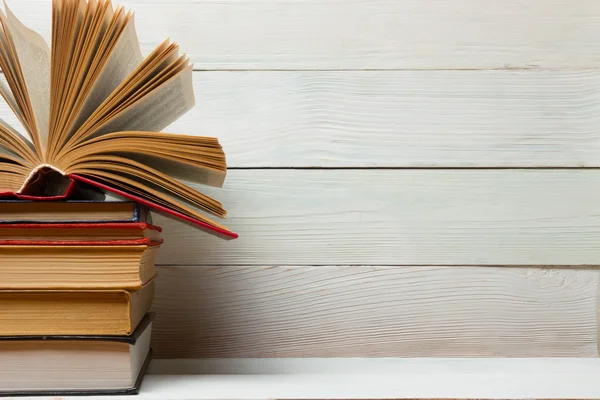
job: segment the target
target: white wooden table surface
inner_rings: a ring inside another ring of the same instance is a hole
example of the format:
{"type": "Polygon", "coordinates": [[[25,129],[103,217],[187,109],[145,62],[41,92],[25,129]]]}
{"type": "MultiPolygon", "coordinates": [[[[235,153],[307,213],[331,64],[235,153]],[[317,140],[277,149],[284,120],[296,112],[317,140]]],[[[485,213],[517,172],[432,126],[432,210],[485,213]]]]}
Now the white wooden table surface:
{"type": "MultiPolygon", "coordinates": [[[[600,386],[598,380],[600,365],[596,359],[574,358],[482,359],[448,359],[432,358],[410,359],[378,358],[364,359],[216,359],[194,360],[163,360],[154,362],[142,386],[139,400],[229,400],[306,399],[354,399],[445,398],[468,399],[479,398],[502,399],[510,398],[529,399],[587,399],[600,397],[600,386]]],[[[132,396],[105,396],[104,400],[130,400],[132,396]]],[[[68,397],[69,400],[89,400],[90,397],[68,397]]],[[[51,400],[56,398],[37,398],[51,400]]]]}

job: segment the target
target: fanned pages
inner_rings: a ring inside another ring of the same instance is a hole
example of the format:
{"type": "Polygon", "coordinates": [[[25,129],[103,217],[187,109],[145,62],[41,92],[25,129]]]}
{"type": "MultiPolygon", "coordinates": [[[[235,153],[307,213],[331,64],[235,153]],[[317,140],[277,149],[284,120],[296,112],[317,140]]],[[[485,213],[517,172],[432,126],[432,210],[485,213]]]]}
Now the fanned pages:
{"type": "Polygon", "coordinates": [[[159,211],[192,223],[223,238],[236,238],[236,234],[210,218],[206,214],[224,218],[227,214],[220,203],[187,185],[182,180],[221,188],[226,174],[225,155],[217,139],[160,132],[195,105],[192,83],[192,66],[176,44],[169,39],[161,43],[146,58],[142,57],[136,32],[133,13],[120,6],[113,7],[110,0],[52,0],[52,42],[50,48],[39,35],[22,24],[5,4],[5,13],[0,11],[0,63],[5,81],[0,78],[0,93],[26,130],[24,135],[0,118],[0,198],[24,198],[40,200],[67,198],[75,185],[89,185],[147,205],[159,211]]]}

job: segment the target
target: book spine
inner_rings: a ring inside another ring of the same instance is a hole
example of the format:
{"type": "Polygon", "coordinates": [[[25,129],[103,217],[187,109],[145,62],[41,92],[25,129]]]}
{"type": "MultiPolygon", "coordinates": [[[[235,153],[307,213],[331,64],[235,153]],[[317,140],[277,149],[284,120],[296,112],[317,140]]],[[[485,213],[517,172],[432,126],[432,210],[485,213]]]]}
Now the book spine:
{"type": "Polygon", "coordinates": [[[87,221],[76,223],[70,223],[66,222],[56,223],[47,222],[43,223],[40,222],[32,223],[21,222],[17,223],[5,223],[0,220],[0,228],[5,229],[34,229],[38,228],[49,229],[80,229],[84,230],[93,229],[120,229],[143,230],[150,230],[162,232],[162,228],[157,226],[152,225],[145,222],[118,222],[114,223],[108,222],[96,223],[87,221]]]}
{"type": "Polygon", "coordinates": [[[140,239],[128,239],[118,240],[96,241],[72,241],[50,240],[0,240],[0,246],[8,246],[12,247],[25,246],[101,246],[133,246],[137,245],[158,246],[162,244],[163,240],[154,241],[147,238],[142,238],[140,239]]]}

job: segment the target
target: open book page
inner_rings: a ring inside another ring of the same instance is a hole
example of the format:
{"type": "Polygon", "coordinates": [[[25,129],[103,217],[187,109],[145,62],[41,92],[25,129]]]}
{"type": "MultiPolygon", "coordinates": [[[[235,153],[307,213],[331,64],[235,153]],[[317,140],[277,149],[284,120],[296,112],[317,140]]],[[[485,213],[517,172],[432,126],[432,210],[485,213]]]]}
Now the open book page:
{"type": "Polygon", "coordinates": [[[91,132],[86,135],[85,139],[96,137],[110,132],[127,131],[160,131],[169,125],[194,106],[195,101],[192,83],[192,73],[193,67],[190,65],[157,88],[91,132]]]}
{"type": "MultiPolygon", "coordinates": [[[[25,127],[26,126],[26,122],[23,115],[11,90],[2,77],[0,80],[0,93],[16,116],[21,124],[25,127]]],[[[20,133],[11,127],[11,129],[15,132],[26,141],[33,145],[33,141],[32,137],[28,135],[24,135],[20,133]]]]}
{"type": "Polygon", "coordinates": [[[128,131],[110,133],[85,142],[65,154],[62,158],[55,160],[59,169],[66,170],[81,162],[88,162],[93,157],[101,157],[121,155],[141,163],[161,172],[182,180],[213,186],[222,187],[226,174],[226,157],[217,139],[208,137],[192,136],[154,132],[128,131]]]}
{"type": "Polygon", "coordinates": [[[18,164],[13,163],[4,159],[0,153],[0,193],[5,193],[7,192],[12,193],[16,193],[25,180],[28,173],[28,169],[18,164]]]}
{"type": "Polygon", "coordinates": [[[76,0],[70,1],[54,0],[56,11],[53,30],[57,34],[52,38],[51,83],[50,117],[49,125],[50,135],[49,155],[53,154],[57,145],[57,135],[60,135],[60,121],[63,114],[69,110],[65,103],[70,93],[69,83],[74,74],[73,69],[79,56],[77,47],[81,42],[86,16],[90,8],[84,0],[76,0]]]}
{"type": "Polygon", "coordinates": [[[133,15],[126,25],[113,49],[92,86],[86,99],[78,113],[73,124],[70,128],[70,134],[73,134],[102,103],[129,75],[142,61],[143,59],[135,27],[133,15]]]}
{"type": "Polygon", "coordinates": [[[95,82],[102,67],[108,58],[124,27],[127,23],[127,19],[121,7],[115,15],[110,1],[101,0],[97,3],[93,0],[89,0],[82,29],[85,31],[85,35],[79,35],[86,39],[79,41],[77,53],[77,62],[71,65],[70,82],[66,94],[66,100],[59,105],[62,110],[60,117],[51,128],[52,142],[51,151],[47,158],[51,160],[67,139],[72,126],[77,118],[84,103],[88,98],[89,92],[95,82]]]}
{"type": "MultiPolygon", "coordinates": [[[[94,131],[98,127],[113,117],[147,93],[157,88],[161,82],[157,82],[160,75],[167,75],[169,66],[177,60],[177,54],[178,46],[167,40],[161,44],[141,62],[121,84],[94,110],[92,115],[84,122],[76,127],[77,131],[70,137],[67,147],[72,143],[77,143],[90,132],[94,131]]],[[[173,70],[170,76],[175,75],[173,70]]]]}
{"type": "Polygon", "coordinates": [[[76,172],[79,174],[90,177],[92,179],[99,179],[106,182],[113,187],[133,194],[149,201],[163,206],[181,213],[215,227],[231,232],[228,228],[206,217],[197,211],[175,199],[162,191],[140,182],[127,176],[123,176],[107,171],[92,169],[83,169],[76,172]]]}
{"type": "Polygon", "coordinates": [[[96,129],[149,92],[156,88],[167,79],[160,80],[160,76],[172,77],[176,72],[180,71],[187,65],[187,61],[177,70],[170,64],[176,64],[178,46],[168,40],[161,44],[136,67],[130,74],[93,112],[82,124],[72,127],[77,130],[69,136],[67,143],[63,147],[60,153],[64,153],[65,149],[79,142],[96,129]]]}
{"type": "Polygon", "coordinates": [[[73,55],[69,60],[66,71],[65,80],[61,82],[63,97],[62,101],[57,103],[60,109],[57,115],[54,115],[51,122],[50,131],[52,146],[52,150],[57,144],[57,140],[61,135],[66,121],[70,115],[73,105],[74,99],[79,92],[81,84],[83,70],[89,70],[88,66],[93,56],[90,51],[94,48],[95,43],[99,40],[97,31],[100,26],[100,21],[98,3],[94,0],[88,1],[84,12],[82,7],[80,16],[81,20],[77,22],[73,43],[74,47],[73,55]]]}
{"type": "Polygon", "coordinates": [[[13,127],[4,120],[0,119],[0,145],[11,150],[14,153],[19,155],[19,157],[28,162],[31,167],[39,163],[39,159],[35,151],[33,144],[23,139],[20,133],[16,131],[13,127]]]}
{"type": "Polygon", "coordinates": [[[93,131],[99,126],[103,125],[129,107],[136,103],[150,93],[157,89],[188,66],[188,60],[185,56],[181,56],[170,63],[165,60],[159,64],[158,73],[151,74],[147,79],[142,79],[139,85],[126,85],[131,87],[131,92],[125,90],[125,94],[117,98],[108,109],[111,110],[107,113],[103,113],[98,125],[94,125],[93,131]]]}
{"type": "MultiPolygon", "coordinates": [[[[203,167],[180,158],[172,157],[164,153],[160,153],[147,148],[141,148],[133,150],[129,150],[126,148],[109,152],[103,152],[102,155],[110,156],[115,155],[121,155],[168,175],[174,178],[189,182],[193,182],[216,187],[222,187],[226,176],[226,171],[212,168],[203,167]]],[[[129,147],[133,149],[135,145],[133,142],[129,147]]],[[[81,160],[87,160],[86,156],[81,160]]],[[[93,152],[90,156],[94,155],[93,152]]]]}
{"type": "Polygon", "coordinates": [[[0,161],[0,193],[8,192],[13,193],[17,191],[22,184],[25,178],[26,174],[14,171],[15,167],[19,167],[13,164],[5,163],[0,161]]]}
{"type": "Polygon", "coordinates": [[[225,211],[219,202],[178,181],[172,177],[150,167],[146,165],[124,157],[103,154],[89,157],[83,162],[79,163],[71,169],[67,170],[67,174],[76,173],[83,169],[111,172],[131,179],[139,183],[152,187],[156,190],[166,193],[203,210],[219,216],[225,216],[225,211]]]}
{"type": "Polygon", "coordinates": [[[145,154],[138,152],[133,152],[126,155],[132,159],[138,161],[170,176],[184,181],[198,183],[210,186],[218,187],[222,187],[224,183],[226,175],[226,171],[221,171],[209,168],[198,168],[198,166],[181,160],[173,159],[167,159],[151,154],[145,154]]]}
{"type": "Polygon", "coordinates": [[[161,82],[159,82],[161,76],[166,76],[170,71],[173,77],[175,67],[170,64],[176,65],[178,48],[174,43],[170,45],[165,42],[155,49],[130,75],[95,111],[93,117],[88,120],[83,127],[83,133],[92,130],[100,124],[106,121],[133,103],[147,93],[157,88],[161,82]]]}
{"type": "Polygon", "coordinates": [[[16,163],[22,163],[22,159],[21,161],[20,158],[16,153],[3,143],[1,139],[0,140],[0,162],[10,161],[16,163]]]}
{"type": "Polygon", "coordinates": [[[41,36],[34,31],[24,26],[11,11],[5,3],[6,15],[6,21],[10,35],[17,53],[23,76],[26,84],[30,102],[34,113],[37,130],[43,149],[47,145],[50,103],[50,50],[47,44],[41,36]]]}
{"type": "Polygon", "coordinates": [[[94,121],[100,117],[105,117],[109,111],[113,111],[121,107],[126,103],[142,93],[144,89],[148,90],[161,74],[166,75],[169,66],[177,61],[178,57],[178,46],[170,41],[165,41],[158,46],[152,53],[148,55],[119,87],[114,90],[106,101],[99,106],[95,115],[94,121]]]}
{"type": "Polygon", "coordinates": [[[0,19],[2,22],[2,29],[0,29],[0,64],[3,73],[0,79],[3,85],[0,87],[3,96],[7,102],[13,109],[15,114],[27,132],[33,143],[39,144],[38,136],[35,131],[35,121],[28,98],[24,81],[16,54],[11,41],[7,37],[9,28],[4,15],[0,12],[0,19]],[[5,79],[8,84],[3,84],[5,79]]]}
{"type": "Polygon", "coordinates": [[[0,119],[0,193],[5,192],[16,192],[26,178],[33,166],[32,163],[22,156],[29,157],[26,151],[18,147],[19,143],[17,138],[13,136],[12,128],[4,121],[0,119]],[[21,153],[23,150],[25,154],[21,153]]]}

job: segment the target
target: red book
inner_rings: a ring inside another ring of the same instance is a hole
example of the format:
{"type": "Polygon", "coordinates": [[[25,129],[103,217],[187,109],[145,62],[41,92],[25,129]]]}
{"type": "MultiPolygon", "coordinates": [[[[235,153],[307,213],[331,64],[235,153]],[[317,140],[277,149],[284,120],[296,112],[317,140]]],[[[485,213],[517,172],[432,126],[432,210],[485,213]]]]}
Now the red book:
{"type": "Polygon", "coordinates": [[[193,225],[211,234],[228,240],[238,238],[237,234],[231,231],[210,225],[198,219],[191,217],[180,212],[131,193],[124,191],[86,177],[75,174],[68,175],[68,184],[62,193],[54,195],[45,196],[22,194],[14,192],[0,192],[0,199],[11,200],[11,199],[37,201],[61,201],[69,199],[79,191],[81,194],[81,188],[78,182],[86,184],[96,188],[103,192],[108,192],[119,196],[145,206],[154,211],[165,216],[175,218],[193,225]]]}
{"type": "Polygon", "coordinates": [[[161,228],[147,223],[26,223],[9,224],[0,224],[0,244],[17,244],[22,242],[29,243],[35,243],[48,242],[53,244],[78,242],[89,243],[107,242],[113,244],[117,241],[145,239],[155,243],[161,242],[161,228]]]}

